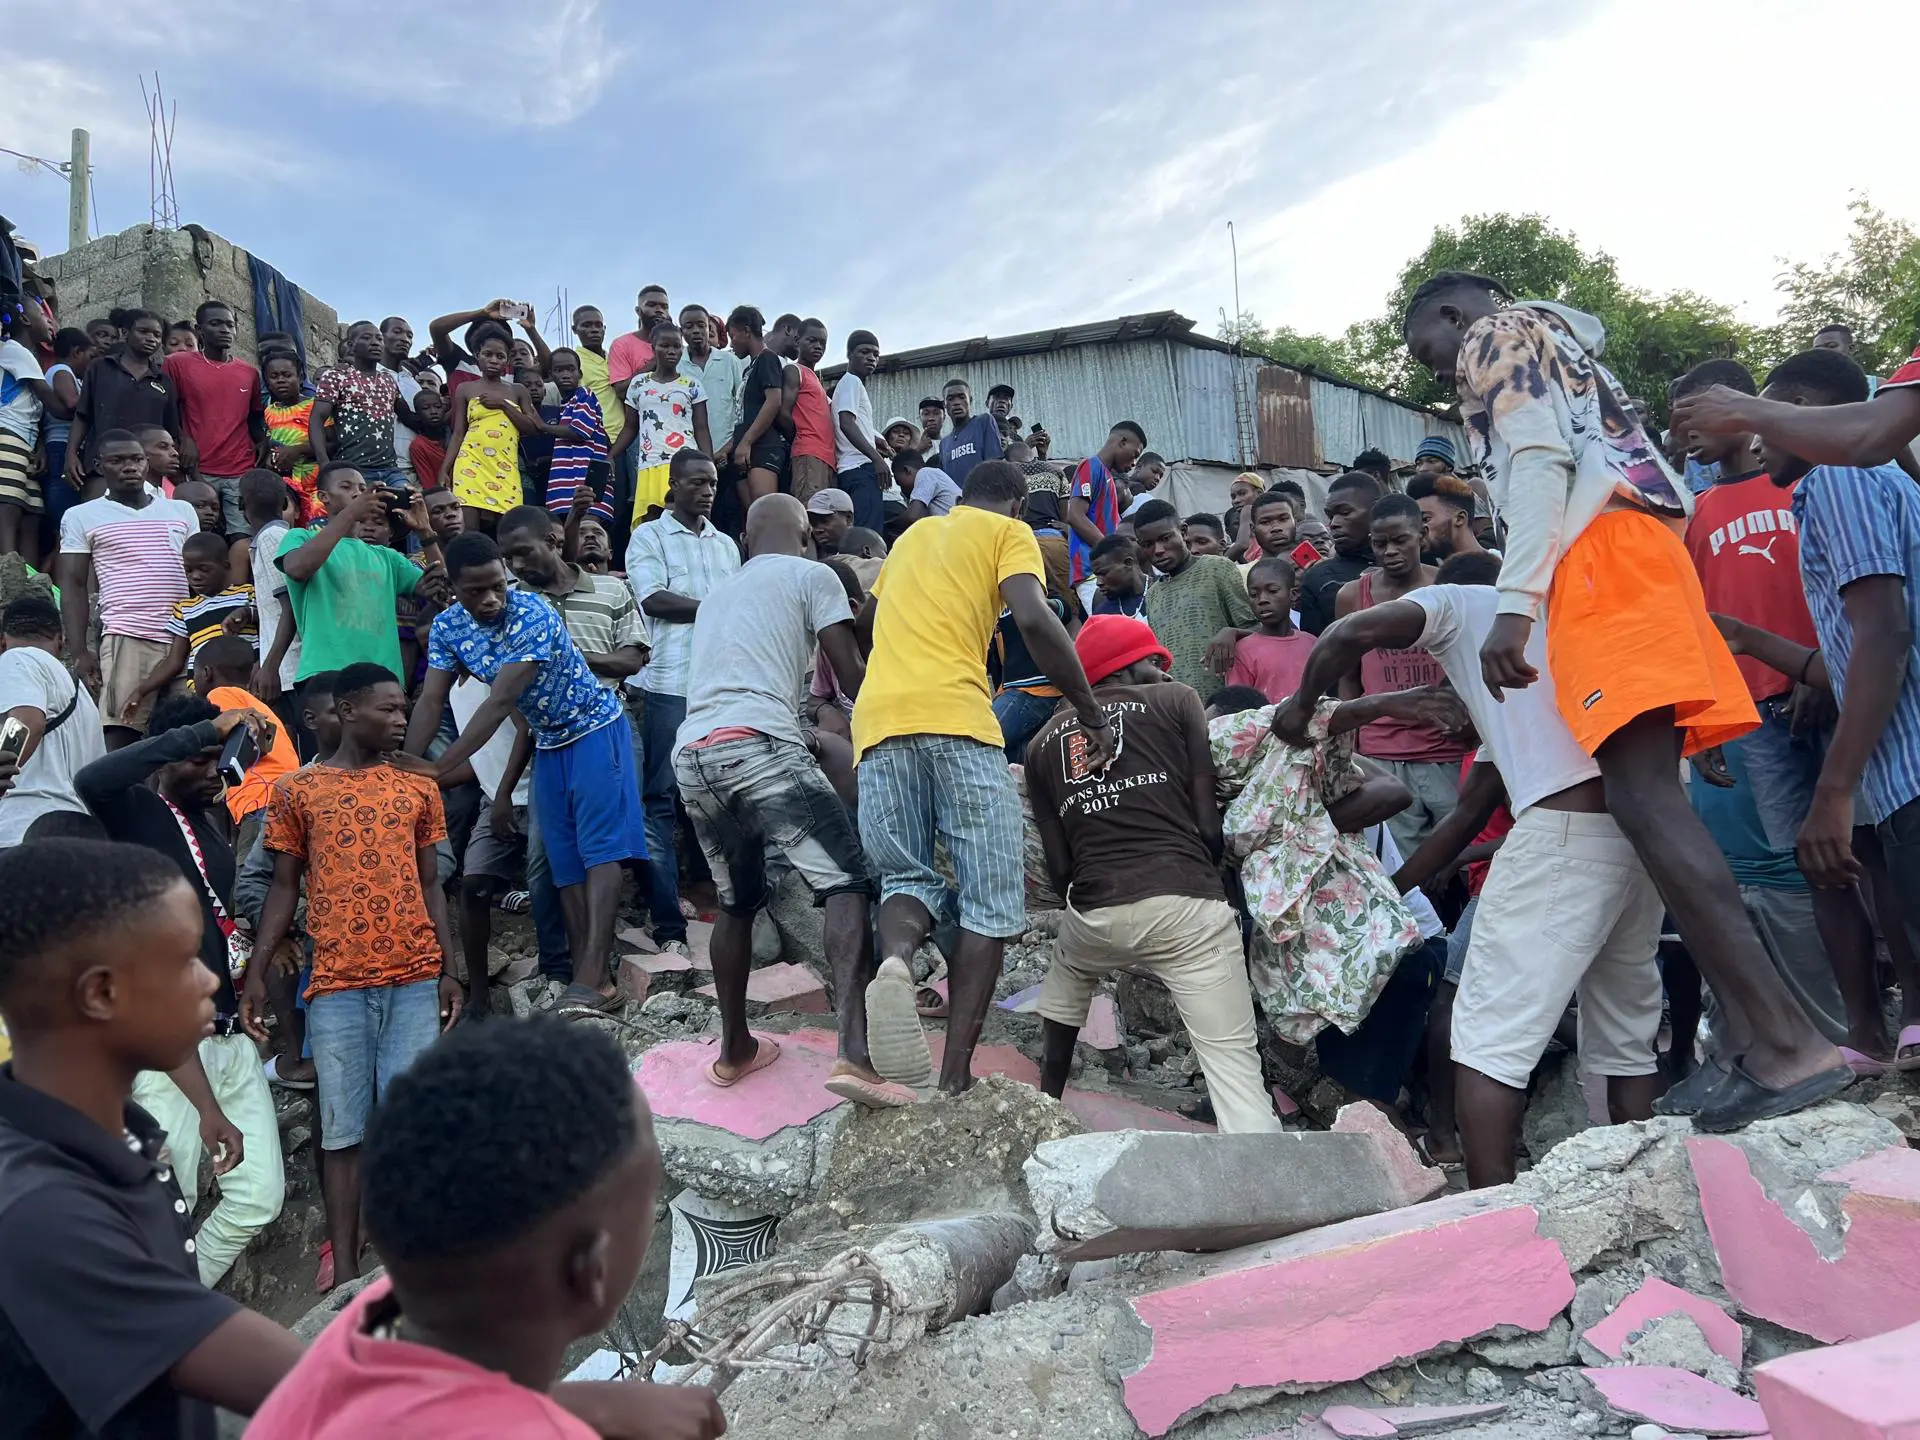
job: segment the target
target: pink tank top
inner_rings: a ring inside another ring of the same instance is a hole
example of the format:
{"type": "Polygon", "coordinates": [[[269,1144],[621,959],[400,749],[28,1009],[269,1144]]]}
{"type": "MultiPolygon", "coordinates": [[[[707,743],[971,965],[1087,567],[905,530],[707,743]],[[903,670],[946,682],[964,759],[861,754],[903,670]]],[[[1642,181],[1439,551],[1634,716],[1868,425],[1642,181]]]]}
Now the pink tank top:
{"type": "MultiPolygon", "coordinates": [[[[1361,754],[1377,759],[1422,762],[1458,762],[1468,748],[1432,727],[1394,719],[1381,719],[1362,728],[1357,748],[1361,754]]],[[[1422,648],[1371,650],[1362,658],[1360,672],[1363,693],[1372,695],[1430,686],[1445,680],[1445,672],[1437,660],[1422,648]]],[[[1373,607],[1372,570],[1359,577],[1359,609],[1373,607]]]]}

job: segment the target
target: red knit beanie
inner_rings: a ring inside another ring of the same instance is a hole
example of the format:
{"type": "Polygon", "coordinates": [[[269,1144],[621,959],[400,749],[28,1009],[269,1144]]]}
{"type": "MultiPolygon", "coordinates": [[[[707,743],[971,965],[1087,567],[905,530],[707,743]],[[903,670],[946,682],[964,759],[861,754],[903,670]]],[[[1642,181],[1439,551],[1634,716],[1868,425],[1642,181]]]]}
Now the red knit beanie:
{"type": "Polygon", "coordinates": [[[1140,660],[1153,658],[1162,670],[1171,669],[1172,657],[1143,620],[1117,614],[1091,616],[1082,627],[1075,641],[1075,648],[1090,684],[1096,684],[1140,660]]]}

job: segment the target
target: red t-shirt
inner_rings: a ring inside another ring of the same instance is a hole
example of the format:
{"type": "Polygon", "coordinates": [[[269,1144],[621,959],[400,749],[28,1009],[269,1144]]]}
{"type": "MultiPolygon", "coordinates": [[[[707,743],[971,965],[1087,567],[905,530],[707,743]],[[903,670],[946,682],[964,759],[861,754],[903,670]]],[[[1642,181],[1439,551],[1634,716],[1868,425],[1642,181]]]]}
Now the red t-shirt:
{"type": "Polygon", "coordinates": [[[424,491],[440,487],[440,472],[446,457],[446,448],[444,444],[424,436],[415,436],[409,447],[409,455],[418,482],[424,491]]]}
{"type": "MultiPolygon", "coordinates": [[[[1501,839],[1510,833],[1515,823],[1507,805],[1503,803],[1493,812],[1486,824],[1470,843],[1477,845],[1501,839]]],[[[1481,892],[1492,862],[1488,859],[1469,863],[1462,870],[1470,897],[1478,896],[1481,892]]],[[[1470,754],[1463,762],[1459,779],[1463,789],[1470,772],[1478,757],[1470,754]]]]}
{"type": "Polygon", "coordinates": [[[247,422],[252,414],[265,412],[259,372],[248,362],[235,358],[215,363],[197,351],[181,351],[167,356],[162,366],[177,392],[183,425],[199,451],[199,468],[202,475],[237,476],[256,466],[257,450],[247,422]]]}
{"type": "Polygon", "coordinates": [[[1893,374],[1880,381],[1874,393],[1893,388],[1920,386],[1920,347],[1916,347],[1907,361],[1897,368],[1893,374]]]}
{"type": "Polygon", "coordinates": [[[1286,637],[1256,633],[1242,637],[1237,644],[1233,662],[1223,682],[1228,685],[1247,685],[1259,690],[1270,703],[1280,703],[1295,694],[1315,642],[1315,636],[1297,630],[1286,637]]]}
{"type": "Polygon", "coordinates": [[[823,386],[815,372],[804,365],[798,365],[800,380],[793,411],[794,431],[792,455],[822,459],[831,466],[835,461],[836,450],[829,402],[823,386]]]}
{"type": "Polygon", "coordinates": [[[636,333],[630,332],[615,338],[607,352],[608,383],[620,399],[624,400],[628,384],[634,376],[650,368],[653,361],[653,346],[636,333]]]}
{"type": "Polygon", "coordinates": [[[455,1440],[598,1440],[594,1431],[542,1393],[518,1385],[505,1376],[439,1350],[400,1339],[376,1339],[368,1330],[386,1321],[392,1283],[384,1277],[369,1286],[330,1323],[257,1411],[246,1433],[261,1440],[361,1440],[370,1436],[414,1436],[455,1440]]]}
{"type": "MultiPolygon", "coordinates": [[[[1731,616],[1812,648],[1818,643],[1800,579],[1797,526],[1791,506],[1795,486],[1779,487],[1764,473],[1717,483],[1698,496],[1686,539],[1710,611],[1731,616]]],[[[1793,679],[1752,658],[1743,656],[1735,659],[1753,699],[1759,701],[1791,691],[1793,679]]]]}

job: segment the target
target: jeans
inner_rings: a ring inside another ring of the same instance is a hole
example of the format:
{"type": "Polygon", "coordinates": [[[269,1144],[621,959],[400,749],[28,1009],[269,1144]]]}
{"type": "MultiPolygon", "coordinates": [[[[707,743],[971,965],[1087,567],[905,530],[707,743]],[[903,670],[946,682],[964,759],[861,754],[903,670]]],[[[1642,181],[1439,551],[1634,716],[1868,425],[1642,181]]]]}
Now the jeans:
{"type": "MultiPolygon", "coordinates": [[[[219,1178],[220,1201],[193,1238],[201,1283],[211,1286],[220,1280],[256,1234],[279,1215],[284,1197],[285,1172],[274,1102],[252,1041],[243,1034],[212,1036],[199,1042],[198,1055],[216,1103],[242,1136],[244,1154],[240,1164],[219,1178]]],[[[178,1086],[164,1072],[144,1071],[137,1077],[132,1096],[164,1130],[181,1192],[189,1208],[195,1203],[202,1151],[196,1110],[178,1086]]]]}
{"type": "Polygon", "coordinates": [[[870,529],[877,534],[884,530],[886,515],[875,465],[869,461],[851,470],[839,472],[835,483],[846,492],[853,502],[853,525],[870,529]]]}
{"type": "Polygon", "coordinates": [[[648,865],[649,909],[656,943],[686,939],[687,926],[680,910],[677,883],[676,815],[677,787],[672,755],[677,732],[686,715],[687,697],[650,691],[645,693],[642,727],[644,739],[643,787],[648,865]]]}
{"type": "Polygon", "coordinates": [[[405,489],[411,478],[407,471],[396,467],[380,468],[365,468],[361,471],[363,478],[369,486],[380,486],[392,489],[405,489]]]}
{"type": "Polygon", "coordinates": [[[526,874],[542,975],[568,982],[572,979],[572,958],[557,889],[553,882],[540,827],[537,806],[529,806],[527,820],[526,874]]]}
{"type": "Polygon", "coordinates": [[[348,1149],[360,1145],[369,1113],[393,1079],[435,1040],[441,1030],[437,978],[412,983],[335,991],[310,998],[307,1008],[307,1031],[315,1061],[324,1150],[348,1149]]]}
{"type": "Polygon", "coordinates": [[[246,520],[240,497],[241,476],[202,475],[203,479],[214,489],[220,500],[222,509],[222,521],[227,534],[231,536],[250,536],[252,531],[246,520]]]}
{"type": "Polygon", "coordinates": [[[1023,764],[1028,744],[1052,715],[1060,697],[1035,695],[1024,691],[1008,689],[993,698],[992,706],[995,717],[1000,723],[1005,744],[1005,754],[1009,763],[1023,764]]]}

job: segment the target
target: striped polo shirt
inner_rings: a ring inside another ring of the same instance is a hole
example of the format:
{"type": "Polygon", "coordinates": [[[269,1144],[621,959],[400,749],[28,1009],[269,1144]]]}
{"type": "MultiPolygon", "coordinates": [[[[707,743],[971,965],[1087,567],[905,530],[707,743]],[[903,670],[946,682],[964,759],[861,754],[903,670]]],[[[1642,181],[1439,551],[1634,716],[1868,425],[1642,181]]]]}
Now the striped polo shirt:
{"type": "MultiPolygon", "coordinates": [[[[649,643],[647,624],[626,584],[616,577],[588,574],[575,564],[573,589],[557,600],[514,579],[509,588],[538,595],[555,605],[574,644],[584,655],[605,654],[631,644],[645,648],[649,643]]],[[[596,676],[605,687],[617,688],[620,682],[610,677],[596,676]]]]}
{"type": "MultiPolygon", "coordinates": [[[[1870,468],[1816,466],[1798,483],[1791,506],[1799,527],[1799,564],[1809,608],[1839,705],[1846,706],[1845,689],[1854,640],[1842,593],[1849,584],[1872,576],[1897,576],[1905,581],[1904,603],[1911,632],[1920,635],[1920,491],[1895,464],[1870,468]]],[[[1895,709],[1865,765],[1860,792],[1872,823],[1879,823],[1920,796],[1920,667],[1907,665],[1895,709]]]]}
{"type": "Polygon", "coordinates": [[[166,643],[173,605],[188,595],[181,555],[186,537],[200,530],[197,513],[187,502],[152,497],[142,508],[129,507],[105,495],[72,507],[62,519],[60,553],[89,555],[100,592],[104,633],[166,643]]]}

